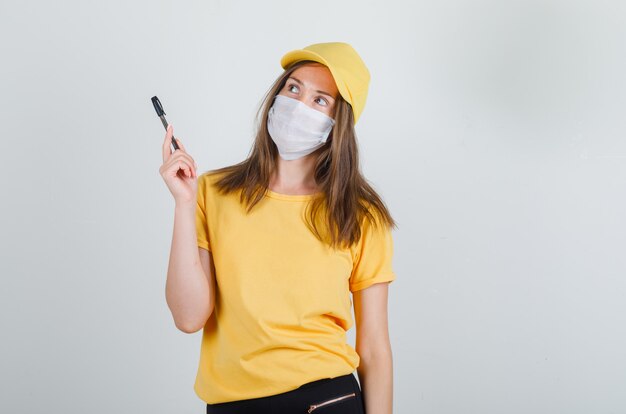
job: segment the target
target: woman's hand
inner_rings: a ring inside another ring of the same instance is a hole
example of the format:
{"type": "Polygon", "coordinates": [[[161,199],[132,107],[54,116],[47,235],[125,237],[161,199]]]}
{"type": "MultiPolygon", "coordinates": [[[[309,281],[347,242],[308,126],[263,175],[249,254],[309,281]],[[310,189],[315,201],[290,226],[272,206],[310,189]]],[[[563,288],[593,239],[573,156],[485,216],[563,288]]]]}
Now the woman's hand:
{"type": "Polygon", "coordinates": [[[172,152],[170,145],[172,141],[173,131],[171,123],[168,127],[162,147],[163,155],[163,163],[159,171],[170,191],[174,197],[176,203],[189,203],[196,200],[197,182],[197,174],[196,176],[197,165],[191,156],[186,152],[185,148],[178,138],[174,138],[180,148],[172,152]]]}

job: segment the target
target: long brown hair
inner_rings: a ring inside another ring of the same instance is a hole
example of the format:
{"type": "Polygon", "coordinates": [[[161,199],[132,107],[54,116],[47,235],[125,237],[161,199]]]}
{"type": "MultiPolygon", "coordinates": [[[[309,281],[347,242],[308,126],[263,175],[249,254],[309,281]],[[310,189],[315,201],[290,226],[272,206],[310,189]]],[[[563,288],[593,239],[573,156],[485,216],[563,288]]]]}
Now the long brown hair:
{"type": "MultiPolygon", "coordinates": [[[[339,93],[335,106],[335,124],[324,146],[316,150],[317,157],[314,174],[316,183],[321,189],[321,196],[313,197],[308,206],[307,225],[319,240],[324,240],[333,248],[340,246],[349,247],[361,238],[360,224],[365,217],[375,226],[382,225],[398,227],[381,198],[360,172],[358,149],[352,106],[339,93]]],[[[264,197],[268,186],[272,171],[276,168],[277,147],[269,134],[267,126],[268,113],[275,96],[281,91],[290,75],[300,66],[318,62],[308,61],[298,61],[287,68],[274,82],[264,97],[256,115],[256,138],[247,158],[240,163],[208,171],[207,173],[224,173],[214,182],[220,193],[227,194],[241,189],[240,202],[246,205],[247,213],[264,197]]]]}

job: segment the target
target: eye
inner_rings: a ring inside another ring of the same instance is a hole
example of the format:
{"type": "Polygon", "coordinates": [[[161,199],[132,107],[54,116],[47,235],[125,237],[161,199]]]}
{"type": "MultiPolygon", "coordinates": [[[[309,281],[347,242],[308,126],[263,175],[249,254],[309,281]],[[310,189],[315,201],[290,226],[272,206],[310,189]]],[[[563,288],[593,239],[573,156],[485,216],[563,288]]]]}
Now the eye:
{"type": "Polygon", "coordinates": [[[293,88],[297,88],[295,89],[299,88],[294,84],[290,84],[289,86],[288,84],[288,89],[291,93],[292,89],[293,88]]]}
{"type": "Polygon", "coordinates": [[[326,106],[328,105],[328,101],[327,100],[322,98],[318,98],[319,100],[323,102],[324,103],[320,105],[326,106]]]}

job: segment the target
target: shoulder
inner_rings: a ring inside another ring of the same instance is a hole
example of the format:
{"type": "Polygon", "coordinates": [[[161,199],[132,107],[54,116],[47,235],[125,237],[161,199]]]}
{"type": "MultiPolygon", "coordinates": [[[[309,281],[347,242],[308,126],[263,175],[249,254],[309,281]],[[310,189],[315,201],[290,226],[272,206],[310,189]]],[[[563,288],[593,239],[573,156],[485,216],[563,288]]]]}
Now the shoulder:
{"type": "Polygon", "coordinates": [[[208,204],[214,205],[219,197],[219,192],[217,187],[215,184],[219,177],[219,175],[211,171],[207,171],[197,176],[197,200],[201,206],[206,206],[207,208],[208,204]]]}
{"type": "Polygon", "coordinates": [[[388,229],[392,226],[385,220],[385,213],[378,207],[373,203],[366,200],[362,200],[361,204],[363,207],[359,219],[360,225],[362,230],[379,229],[388,229]]]}
{"type": "Polygon", "coordinates": [[[213,191],[217,189],[216,182],[225,175],[224,173],[216,172],[212,170],[205,172],[198,176],[197,181],[199,189],[201,188],[205,191],[213,191]]]}
{"type": "Polygon", "coordinates": [[[233,201],[240,202],[240,188],[233,188],[232,180],[227,171],[215,170],[210,170],[199,175],[197,180],[198,192],[198,196],[203,198],[208,202],[210,201],[213,205],[228,203],[232,203],[233,201]]]}
{"type": "Polygon", "coordinates": [[[221,178],[224,174],[224,173],[217,172],[214,170],[208,170],[210,171],[205,171],[205,172],[198,176],[198,182],[210,183],[213,184],[217,179],[221,178]]]}

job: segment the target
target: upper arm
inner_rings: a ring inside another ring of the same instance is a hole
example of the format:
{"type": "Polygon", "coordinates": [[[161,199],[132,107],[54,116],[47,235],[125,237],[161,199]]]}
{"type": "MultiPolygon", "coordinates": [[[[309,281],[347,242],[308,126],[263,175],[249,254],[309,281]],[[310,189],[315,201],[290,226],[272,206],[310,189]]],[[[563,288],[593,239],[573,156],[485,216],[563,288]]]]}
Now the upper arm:
{"type": "Polygon", "coordinates": [[[212,313],[214,307],[215,299],[216,286],[215,271],[212,252],[209,251],[203,248],[199,247],[199,256],[201,265],[209,284],[210,290],[210,309],[212,313]]]}
{"type": "Polygon", "coordinates": [[[390,282],[384,282],[380,283],[376,283],[367,288],[353,292],[353,299],[356,327],[356,350],[361,358],[366,358],[371,355],[384,352],[390,352],[390,343],[388,329],[388,286],[390,282]]]}

